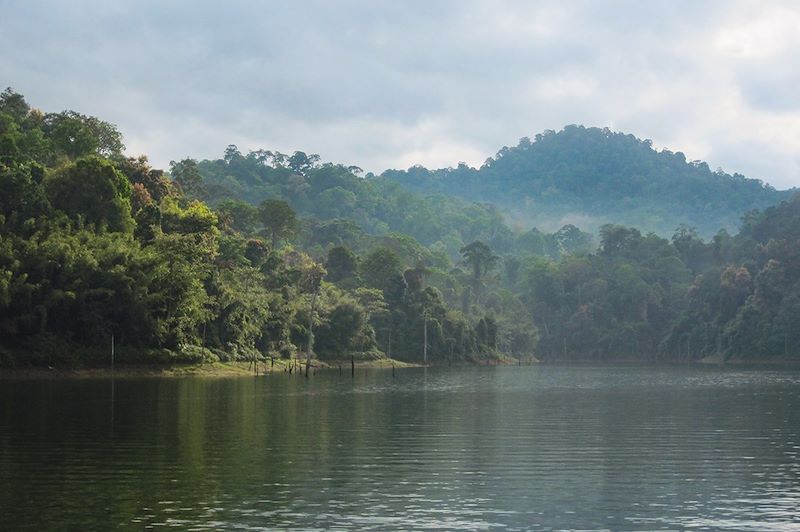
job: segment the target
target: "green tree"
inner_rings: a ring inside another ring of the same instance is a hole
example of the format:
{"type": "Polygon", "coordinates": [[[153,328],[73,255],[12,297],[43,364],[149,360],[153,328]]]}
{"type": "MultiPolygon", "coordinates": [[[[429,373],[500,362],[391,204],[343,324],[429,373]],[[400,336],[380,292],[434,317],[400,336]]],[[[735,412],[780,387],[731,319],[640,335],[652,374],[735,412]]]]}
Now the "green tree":
{"type": "Polygon", "coordinates": [[[361,265],[361,272],[365,282],[369,287],[378,288],[385,291],[393,284],[398,277],[402,280],[402,265],[397,255],[390,249],[383,247],[379,247],[367,255],[364,259],[361,265]]]}
{"type": "Polygon", "coordinates": [[[17,122],[22,122],[27,116],[30,110],[29,106],[22,95],[16,92],[11,87],[7,87],[0,95],[0,113],[4,113],[9,115],[17,122]]]}
{"type": "Polygon", "coordinates": [[[250,204],[239,200],[224,200],[217,205],[216,210],[225,226],[230,227],[231,229],[248,235],[253,233],[258,222],[259,212],[257,208],[250,204]]]}
{"type": "Polygon", "coordinates": [[[320,159],[319,155],[313,154],[308,155],[301,151],[295,151],[293,155],[288,158],[288,165],[295,173],[304,174],[310,170],[320,159]]]}
{"type": "Polygon", "coordinates": [[[73,159],[90,155],[98,155],[104,157],[108,157],[121,154],[124,149],[121,135],[114,125],[96,118],[71,111],[65,111],[61,113],[51,113],[44,116],[42,127],[46,135],[51,141],[55,149],[73,159]]]}
{"type": "Polygon", "coordinates": [[[356,256],[350,249],[340,246],[331,248],[328,252],[328,257],[326,263],[327,276],[326,278],[329,282],[336,283],[341,283],[348,280],[355,282],[358,274],[358,261],[356,256]]]}
{"type": "Polygon", "coordinates": [[[184,195],[191,198],[201,198],[205,192],[204,180],[198,169],[198,165],[195,159],[187,158],[177,162],[170,160],[170,175],[173,181],[177,183],[184,195]]]}
{"type": "Polygon", "coordinates": [[[277,249],[278,242],[293,235],[297,229],[298,223],[295,211],[291,208],[287,202],[277,199],[268,199],[261,203],[259,207],[259,218],[270,238],[273,249],[277,249]]]}
{"type": "Polygon", "coordinates": [[[91,156],[77,161],[68,165],[51,176],[45,183],[47,194],[51,204],[71,217],[91,224],[107,226],[109,230],[127,232],[132,231],[134,226],[130,205],[131,185],[127,178],[109,162],[96,156],[91,156]]]}
{"type": "Polygon", "coordinates": [[[464,263],[472,268],[473,276],[475,281],[479,281],[486,274],[493,269],[499,260],[499,257],[493,254],[491,249],[484,243],[480,241],[475,241],[463,247],[460,251],[462,255],[464,263]]]}

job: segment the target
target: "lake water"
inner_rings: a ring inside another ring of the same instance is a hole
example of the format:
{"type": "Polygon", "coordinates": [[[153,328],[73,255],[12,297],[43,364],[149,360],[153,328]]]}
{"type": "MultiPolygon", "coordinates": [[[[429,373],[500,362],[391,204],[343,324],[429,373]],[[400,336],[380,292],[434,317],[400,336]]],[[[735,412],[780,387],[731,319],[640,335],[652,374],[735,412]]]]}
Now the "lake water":
{"type": "Polygon", "coordinates": [[[358,529],[675,529],[800,530],[800,372],[706,368],[574,367],[520,367],[428,369],[358,370],[355,379],[332,370],[307,379],[280,374],[265,377],[213,379],[0,380],[0,530],[148,528],[215,529],[353,528],[358,529]]]}

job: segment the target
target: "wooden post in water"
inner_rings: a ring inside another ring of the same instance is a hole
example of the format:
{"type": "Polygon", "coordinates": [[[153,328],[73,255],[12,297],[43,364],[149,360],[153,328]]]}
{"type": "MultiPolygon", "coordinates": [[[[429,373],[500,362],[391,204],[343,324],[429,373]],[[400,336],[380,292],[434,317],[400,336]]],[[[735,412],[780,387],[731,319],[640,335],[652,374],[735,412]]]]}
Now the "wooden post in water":
{"type": "Polygon", "coordinates": [[[395,365],[396,364],[392,363],[392,376],[395,377],[395,365]]]}
{"type": "Polygon", "coordinates": [[[351,377],[354,378],[355,374],[354,357],[355,356],[351,355],[351,377]]]}

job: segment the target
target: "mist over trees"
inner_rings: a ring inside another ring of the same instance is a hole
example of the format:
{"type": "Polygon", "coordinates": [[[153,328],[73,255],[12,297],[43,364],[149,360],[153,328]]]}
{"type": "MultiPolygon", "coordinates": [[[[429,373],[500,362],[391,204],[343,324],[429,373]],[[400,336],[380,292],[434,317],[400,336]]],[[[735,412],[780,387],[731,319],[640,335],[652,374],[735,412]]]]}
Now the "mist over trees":
{"type": "Polygon", "coordinates": [[[417,166],[402,171],[388,170],[381,175],[385,179],[400,183],[409,189],[428,194],[444,194],[474,201],[490,202],[501,208],[509,218],[527,226],[558,227],[569,221],[589,231],[595,231],[607,223],[635,226],[641,230],[667,236],[681,223],[697,228],[700,234],[708,238],[722,228],[730,232],[737,230],[742,213],[754,209],[763,209],[791,197],[792,191],[778,191],[758,180],[710,169],[703,161],[688,161],[683,153],[654,149],[650,140],[641,140],[632,135],[598,128],[570,125],[559,131],[547,131],[532,138],[522,138],[516,147],[504,147],[478,169],[461,164],[454,168],[431,170],[417,166]]]}
{"type": "Polygon", "coordinates": [[[244,154],[231,144],[219,160],[173,160],[168,173],[151,167],[146,157],[123,156],[122,135],[109,123],[73,112],[42,113],[10,88],[0,95],[0,364],[93,364],[105,359],[110,336],[116,337],[121,361],[148,362],[255,359],[304,355],[309,348],[320,359],[391,357],[418,363],[426,350],[429,363],[505,361],[512,357],[554,360],[695,360],[708,356],[757,359],[799,356],[800,284],[800,199],[741,176],[712,172],[701,163],[687,163],[681,154],[654,151],[648,142],[602,130],[569,127],[505,149],[478,170],[465,167],[432,172],[420,168],[364,176],[358,167],[322,162],[318,155],[257,150],[244,154]],[[594,235],[570,223],[547,233],[531,225],[510,227],[502,206],[512,204],[543,220],[568,209],[616,221],[598,226],[594,235]]]}

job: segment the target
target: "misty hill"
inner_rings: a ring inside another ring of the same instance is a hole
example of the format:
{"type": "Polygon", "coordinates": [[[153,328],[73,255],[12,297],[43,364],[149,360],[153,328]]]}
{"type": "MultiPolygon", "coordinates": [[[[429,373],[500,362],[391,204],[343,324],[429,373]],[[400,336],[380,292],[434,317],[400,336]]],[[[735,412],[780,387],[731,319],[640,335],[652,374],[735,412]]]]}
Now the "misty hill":
{"type": "Polygon", "coordinates": [[[742,214],[753,209],[763,209],[788,198],[793,191],[779,191],[761,181],[710,169],[704,161],[687,161],[684,153],[653,149],[651,141],[604,129],[570,125],[558,132],[550,131],[538,135],[532,140],[523,137],[516,147],[505,147],[478,169],[461,164],[455,168],[429,170],[418,165],[404,171],[388,170],[380,177],[397,182],[414,191],[455,196],[468,200],[493,203],[502,209],[511,223],[521,228],[536,227],[553,230],[569,222],[592,232],[605,223],[619,223],[668,236],[681,224],[697,227],[701,234],[710,236],[721,228],[734,231],[739,227],[742,214]]]}

